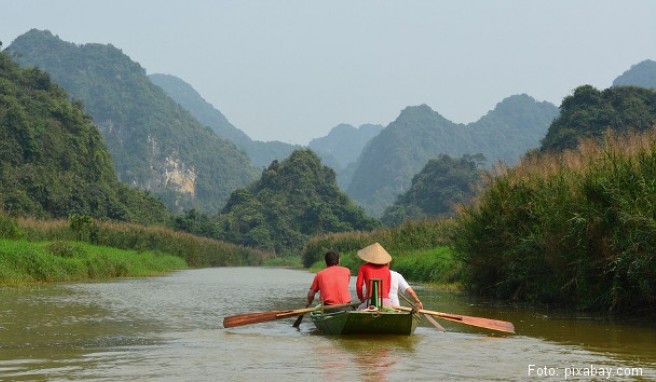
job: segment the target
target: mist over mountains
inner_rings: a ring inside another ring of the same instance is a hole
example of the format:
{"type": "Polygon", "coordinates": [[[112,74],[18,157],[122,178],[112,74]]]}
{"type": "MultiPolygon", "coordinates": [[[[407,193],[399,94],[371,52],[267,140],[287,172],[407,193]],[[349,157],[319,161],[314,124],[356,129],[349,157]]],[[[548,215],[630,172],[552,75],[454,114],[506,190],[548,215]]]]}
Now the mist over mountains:
{"type": "MultiPolygon", "coordinates": [[[[264,142],[252,140],[183,80],[168,74],[147,75],[144,69],[112,45],[66,43],[48,31],[31,30],[15,40],[5,51],[22,66],[36,66],[46,71],[75,99],[80,100],[100,131],[112,156],[116,173],[122,182],[151,192],[162,200],[171,211],[179,212],[193,208],[212,214],[218,213],[233,190],[244,187],[257,179],[260,171],[276,160],[280,162],[301,146],[279,142],[264,142]]],[[[558,116],[558,108],[547,102],[539,102],[525,94],[509,96],[477,121],[466,125],[453,123],[426,105],[410,106],[401,111],[398,117],[386,126],[364,124],[358,127],[340,123],[328,135],[313,139],[308,146],[321,158],[322,162],[335,170],[339,186],[371,215],[378,216],[409,188],[412,179],[428,161],[444,153],[453,157],[483,154],[489,166],[500,160],[512,165],[526,152],[539,146],[553,120],[558,116]]],[[[647,60],[633,67],[617,79],[615,85],[645,84],[654,87],[654,62],[647,60]]]]}

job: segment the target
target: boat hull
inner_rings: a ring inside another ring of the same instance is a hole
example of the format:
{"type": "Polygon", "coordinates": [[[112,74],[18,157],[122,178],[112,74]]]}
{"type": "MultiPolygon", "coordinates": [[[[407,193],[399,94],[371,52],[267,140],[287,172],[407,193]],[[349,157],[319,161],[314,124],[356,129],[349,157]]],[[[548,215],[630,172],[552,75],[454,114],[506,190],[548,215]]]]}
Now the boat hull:
{"type": "Polygon", "coordinates": [[[420,319],[418,315],[406,312],[386,311],[367,311],[343,311],[331,313],[314,312],[310,315],[318,330],[325,334],[338,335],[363,334],[390,335],[409,335],[413,334],[420,319]]]}

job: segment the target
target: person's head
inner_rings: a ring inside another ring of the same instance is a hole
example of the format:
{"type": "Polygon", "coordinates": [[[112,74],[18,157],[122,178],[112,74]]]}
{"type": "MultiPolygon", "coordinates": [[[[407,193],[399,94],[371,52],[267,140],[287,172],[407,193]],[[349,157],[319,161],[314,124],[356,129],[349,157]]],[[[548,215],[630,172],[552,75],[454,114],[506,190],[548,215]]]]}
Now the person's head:
{"type": "Polygon", "coordinates": [[[363,260],[369,263],[378,265],[382,265],[389,264],[392,260],[391,256],[378,242],[361,249],[356,254],[363,260]]]}
{"type": "Polygon", "coordinates": [[[339,263],[339,254],[336,252],[330,251],[325,254],[324,260],[325,259],[326,266],[331,266],[340,264],[339,263]]]}

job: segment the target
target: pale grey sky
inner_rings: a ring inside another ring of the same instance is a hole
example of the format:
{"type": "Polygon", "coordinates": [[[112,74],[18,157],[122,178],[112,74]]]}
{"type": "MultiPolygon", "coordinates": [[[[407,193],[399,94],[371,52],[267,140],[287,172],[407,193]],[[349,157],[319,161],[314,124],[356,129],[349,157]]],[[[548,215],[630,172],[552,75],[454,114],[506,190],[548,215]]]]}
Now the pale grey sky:
{"type": "Polygon", "coordinates": [[[617,76],[644,59],[656,60],[656,0],[443,0],[337,0],[323,1],[301,0],[121,0],[105,1],[83,0],[0,0],[0,39],[5,49],[15,38],[33,28],[49,30],[65,41],[77,43],[112,43],[149,72],[175,75],[192,85],[204,98],[253,139],[305,144],[343,122],[358,126],[365,123],[390,124],[406,106],[426,104],[450,120],[460,123],[476,121],[509,95],[525,93],[541,101],[546,100],[557,105],[579,85],[589,84],[601,89],[609,87],[617,76]]]}

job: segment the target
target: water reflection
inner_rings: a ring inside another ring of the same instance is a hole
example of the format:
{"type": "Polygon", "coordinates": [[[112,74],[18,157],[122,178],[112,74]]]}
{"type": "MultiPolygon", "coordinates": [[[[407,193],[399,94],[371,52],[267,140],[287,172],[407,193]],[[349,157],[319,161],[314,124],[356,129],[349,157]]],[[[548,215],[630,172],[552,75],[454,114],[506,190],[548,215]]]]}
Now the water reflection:
{"type": "MultiPolygon", "coordinates": [[[[334,378],[335,369],[351,369],[355,366],[356,379],[364,381],[386,381],[398,371],[398,366],[403,363],[403,360],[412,357],[417,340],[415,336],[386,336],[382,337],[368,336],[326,336],[326,343],[332,346],[335,351],[328,358],[325,364],[326,378],[334,378]],[[335,357],[336,354],[344,355],[345,357],[335,357]]],[[[351,373],[351,378],[355,377],[351,373]]]]}

